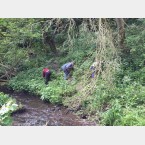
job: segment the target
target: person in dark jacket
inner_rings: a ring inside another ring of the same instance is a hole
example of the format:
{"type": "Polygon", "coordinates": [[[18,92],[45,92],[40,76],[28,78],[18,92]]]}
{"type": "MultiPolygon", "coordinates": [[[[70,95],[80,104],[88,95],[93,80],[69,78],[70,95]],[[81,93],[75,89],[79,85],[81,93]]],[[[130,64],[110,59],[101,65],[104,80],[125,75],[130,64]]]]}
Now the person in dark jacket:
{"type": "Polygon", "coordinates": [[[74,69],[74,62],[69,62],[65,64],[60,68],[64,71],[64,79],[66,80],[70,77],[71,73],[74,69]]]}
{"type": "Polygon", "coordinates": [[[51,72],[50,71],[48,68],[44,68],[43,71],[43,75],[42,73],[43,77],[44,79],[45,77],[45,83],[47,86],[48,82],[49,81],[50,81],[51,72]]]}

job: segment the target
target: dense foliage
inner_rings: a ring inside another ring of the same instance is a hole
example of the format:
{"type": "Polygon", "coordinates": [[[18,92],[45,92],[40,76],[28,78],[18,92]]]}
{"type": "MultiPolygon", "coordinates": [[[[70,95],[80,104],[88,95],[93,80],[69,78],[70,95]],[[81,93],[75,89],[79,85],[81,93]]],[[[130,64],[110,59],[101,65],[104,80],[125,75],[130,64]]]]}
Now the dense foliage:
{"type": "Polygon", "coordinates": [[[117,33],[116,23],[114,19],[109,19],[103,20],[101,29],[97,24],[101,22],[97,19],[0,19],[1,27],[0,33],[1,37],[0,55],[2,59],[0,63],[2,79],[10,79],[7,85],[17,91],[26,91],[38,95],[43,100],[49,101],[52,103],[62,104],[75,111],[81,116],[87,116],[88,118],[96,120],[101,125],[125,125],[129,126],[138,125],[145,125],[145,105],[144,107],[145,99],[145,67],[144,69],[145,61],[145,39],[144,41],[145,32],[144,27],[145,23],[145,19],[125,19],[126,24],[125,27],[125,51],[121,52],[116,39],[117,33]],[[102,59],[104,65],[100,74],[97,78],[93,79],[89,78],[90,74],[89,68],[96,57],[102,59]],[[67,81],[63,79],[63,73],[60,68],[65,63],[72,60],[75,61],[75,70],[73,73],[73,78],[67,81]],[[46,87],[44,83],[42,72],[43,67],[48,67],[52,72],[51,80],[46,87]],[[106,23],[109,24],[105,27],[106,23]]]}
{"type": "Polygon", "coordinates": [[[9,96],[1,92],[0,93],[0,126],[3,125],[1,126],[11,125],[12,122],[11,113],[15,111],[19,108],[18,104],[17,104],[15,99],[13,99],[9,96]]]}

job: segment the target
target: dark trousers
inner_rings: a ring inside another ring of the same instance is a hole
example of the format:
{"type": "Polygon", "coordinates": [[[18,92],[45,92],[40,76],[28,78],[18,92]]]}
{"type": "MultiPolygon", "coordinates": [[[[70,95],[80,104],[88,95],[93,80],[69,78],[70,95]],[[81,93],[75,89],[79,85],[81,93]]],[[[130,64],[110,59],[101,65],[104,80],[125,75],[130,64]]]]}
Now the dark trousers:
{"type": "Polygon", "coordinates": [[[47,86],[48,82],[49,81],[50,81],[51,72],[49,71],[50,72],[46,72],[45,75],[45,83],[47,86]]]}
{"type": "Polygon", "coordinates": [[[64,78],[65,80],[69,78],[70,72],[71,71],[65,70],[64,73],[64,78]]]}

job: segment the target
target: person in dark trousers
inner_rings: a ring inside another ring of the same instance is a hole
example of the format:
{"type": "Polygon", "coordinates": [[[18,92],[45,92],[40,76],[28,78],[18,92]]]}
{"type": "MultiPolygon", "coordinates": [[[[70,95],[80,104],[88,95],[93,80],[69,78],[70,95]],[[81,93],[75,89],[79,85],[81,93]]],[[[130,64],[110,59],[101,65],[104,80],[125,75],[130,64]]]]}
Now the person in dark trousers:
{"type": "Polygon", "coordinates": [[[91,72],[91,78],[94,78],[97,71],[98,63],[97,61],[93,63],[90,68],[91,72]]]}
{"type": "Polygon", "coordinates": [[[71,73],[74,69],[74,62],[69,62],[65,64],[60,68],[63,70],[64,74],[64,79],[67,80],[71,75],[71,73]]]}
{"type": "Polygon", "coordinates": [[[51,72],[50,71],[48,68],[44,68],[43,71],[43,78],[45,78],[45,83],[47,86],[48,82],[49,81],[50,81],[51,72]]]}
{"type": "Polygon", "coordinates": [[[104,62],[97,59],[93,62],[93,63],[90,68],[91,72],[91,78],[94,78],[97,73],[98,75],[99,69],[102,70],[103,68],[104,62]]]}

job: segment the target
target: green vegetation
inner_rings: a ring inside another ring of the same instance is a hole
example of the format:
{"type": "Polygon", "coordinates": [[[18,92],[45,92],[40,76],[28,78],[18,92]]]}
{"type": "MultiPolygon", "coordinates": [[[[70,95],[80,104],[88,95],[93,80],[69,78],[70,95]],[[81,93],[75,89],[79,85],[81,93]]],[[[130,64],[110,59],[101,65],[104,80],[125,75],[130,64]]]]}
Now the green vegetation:
{"type": "Polygon", "coordinates": [[[15,99],[13,99],[9,96],[1,92],[0,93],[0,126],[12,125],[11,124],[12,122],[11,113],[17,110],[18,108],[19,110],[19,108],[18,104],[17,104],[15,99]]]}
{"type": "Polygon", "coordinates": [[[57,78],[55,73],[52,73],[52,75],[51,80],[47,86],[44,83],[44,79],[43,81],[42,75],[41,73],[43,68],[42,67],[40,68],[34,68],[27,71],[23,71],[17,75],[17,76],[12,79],[11,79],[9,84],[14,90],[21,91],[27,91],[31,93],[33,93],[42,97],[40,98],[43,100],[51,101],[49,102],[53,103],[57,103],[61,104],[62,102],[62,97],[68,95],[66,96],[71,95],[71,92],[72,94],[74,90],[73,90],[71,85],[67,85],[69,84],[63,80],[63,75],[59,76],[57,76],[57,78]]]}
{"type": "Polygon", "coordinates": [[[118,43],[118,33],[116,23],[114,19],[0,19],[1,27],[0,35],[2,36],[0,50],[0,54],[2,59],[0,63],[0,72],[2,80],[8,80],[7,85],[17,91],[27,91],[39,96],[43,100],[58,104],[62,104],[73,110],[80,116],[88,116],[88,118],[96,120],[100,125],[117,126],[145,126],[145,67],[145,39],[144,41],[145,32],[144,28],[145,24],[145,19],[125,19],[125,38],[123,44],[118,43]],[[63,64],[72,60],[75,61],[75,68],[72,79],[67,81],[63,79],[63,73],[60,68],[63,64]],[[89,69],[95,58],[96,59],[102,62],[98,68],[98,72],[94,79],[90,78],[91,73],[89,69]],[[48,67],[52,72],[51,80],[46,87],[44,83],[42,72],[43,67],[48,67]]]}

